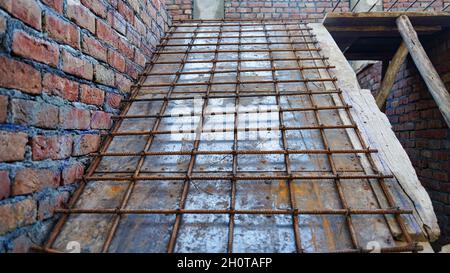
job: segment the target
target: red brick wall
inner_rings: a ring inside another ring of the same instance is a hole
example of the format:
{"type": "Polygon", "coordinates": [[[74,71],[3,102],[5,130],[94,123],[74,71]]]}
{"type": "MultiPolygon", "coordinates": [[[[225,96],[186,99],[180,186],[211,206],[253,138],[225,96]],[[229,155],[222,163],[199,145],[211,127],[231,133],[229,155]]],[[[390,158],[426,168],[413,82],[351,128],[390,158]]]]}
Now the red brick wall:
{"type": "MultiPolygon", "coordinates": [[[[442,236],[436,245],[450,244],[450,130],[447,126],[437,106],[415,66],[409,57],[398,74],[394,85],[387,100],[386,113],[398,138],[409,155],[421,182],[427,190],[433,202],[434,207],[441,228],[442,236]]],[[[444,82],[450,91],[450,31],[444,34],[424,41],[429,56],[444,82]]],[[[380,79],[381,65],[373,65],[362,71],[357,75],[362,87],[369,88],[380,79]]]]}
{"type": "MultiPolygon", "coordinates": [[[[338,1],[322,0],[311,1],[299,0],[279,0],[275,1],[235,0],[225,0],[225,18],[242,19],[301,19],[310,22],[320,21],[327,12],[331,11],[337,2],[338,1]]],[[[349,7],[349,0],[342,0],[338,7],[336,8],[336,12],[341,11],[348,11],[349,7]]]]}
{"type": "Polygon", "coordinates": [[[159,39],[167,29],[169,18],[164,4],[159,0],[126,1],[122,0],[0,0],[0,7],[0,252],[21,250],[33,240],[36,234],[43,234],[42,229],[50,225],[54,207],[65,201],[82,174],[90,159],[89,153],[96,152],[100,142],[100,131],[109,129],[112,123],[110,116],[118,112],[121,100],[127,96],[132,83],[143,69],[159,39]]]}
{"type": "MultiPolygon", "coordinates": [[[[301,19],[310,22],[317,22],[321,20],[326,13],[331,11],[339,0],[225,0],[225,19],[278,19],[282,18],[287,19],[301,19]]],[[[164,0],[170,13],[175,20],[192,19],[193,0],[164,0]]],[[[404,10],[412,4],[415,0],[399,0],[391,10],[393,11],[400,10],[404,10]]],[[[430,11],[435,10],[439,11],[450,2],[450,0],[438,0],[426,10],[430,11]]],[[[418,1],[408,10],[412,11],[423,10],[431,1],[418,1]]],[[[342,0],[335,11],[349,11],[349,0],[342,0]]],[[[389,8],[394,2],[394,0],[383,0],[383,5],[385,9],[389,8]]]]}
{"type": "Polygon", "coordinates": [[[193,6],[193,0],[164,0],[165,3],[170,14],[174,20],[179,20],[190,19],[192,18],[193,6]]]}

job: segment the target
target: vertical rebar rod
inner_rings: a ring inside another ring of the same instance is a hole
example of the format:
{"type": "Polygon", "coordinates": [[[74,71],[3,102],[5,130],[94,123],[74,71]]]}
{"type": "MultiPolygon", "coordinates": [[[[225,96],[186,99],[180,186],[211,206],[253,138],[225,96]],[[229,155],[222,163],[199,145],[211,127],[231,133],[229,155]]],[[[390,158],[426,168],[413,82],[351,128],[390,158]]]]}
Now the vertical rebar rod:
{"type": "MultiPolygon", "coordinates": [[[[366,142],[351,113],[350,109],[344,109],[349,120],[351,124],[361,146],[364,149],[369,147],[366,142]]],[[[396,207],[394,199],[387,186],[383,177],[378,177],[380,178],[376,178],[378,183],[381,187],[382,193],[386,199],[389,207],[396,207]]],[[[401,215],[395,215],[396,222],[399,226],[401,231],[405,238],[405,240],[410,246],[413,242],[413,241],[407,229],[403,219],[401,215]]],[[[378,175],[380,172],[371,154],[367,155],[367,159],[373,172],[378,175]]],[[[372,183],[371,183],[370,178],[368,181],[372,191],[374,194],[381,208],[381,203],[375,193],[372,183]]],[[[337,95],[341,104],[345,101],[345,99],[342,93],[338,93],[337,95]]],[[[329,60],[322,60],[322,64],[329,64],[329,60]]],[[[330,69],[325,69],[325,70],[330,77],[331,75],[330,69]]],[[[336,82],[332,82],[333,86],[338,89],[338,86],[336,82]]],[[[354,143],[352,143],[353,148],[354,147],[354,143]]],[[[312,52],[310,56],[313,56],[312,52]]],[[[333,104],[337,105],[336,102],[333,104]]],[[[313,62],[316,63],[316,61],[313,62]]]]}
{"type": "MultiPolygon", "coordinates": [[[[128,185],[124,195],[121,201],[119,209],[125,209],[128,203],[136,184],[136,180],[139,176],[143,165],[147,156],[141,155],[137,164],[135,171],[131,180],[128,185]]],[[[102,248],[102,252],[107,252],[112,242],[112,240],[120,222],[122,215],[117,213],[114,217],[107,236],[102,248]]],[[[165,100],[160,107],[159,116],[155,121],[153,126],[153,130],[157,130],[161,124],[162,116],[165,112],[168,106],[169,100],[165,100]]],[[[151,147],[154,141],[155,135],[149,135],[146,141],[145,146],[142,151],[144,152],[148,151],[151,147]]],[[[182,71],[184,67],[184,60],[186,60],[189,54],[185,54],[183,60],[179,66],[178,71],[182,71]]],[[[173,86],[169,88],[167,93],[167,97],[170,98],[173,92],[174,88],[173,86]]],[[[173,81],[174,84],[180,79],[180,75],[176,75],[173,81]]],[[[189,44],[188,48],[192,47],[195,38],[193,38],[189,44]]],[[[197,36],[195,31],[194,31],[193,37],[197,36]]]]}
{"type": "MultiPolygon", "coordinates": [[[[350,214],[346,215],[346,220],[353,247],[356,249],[361,249],[360,245],[359,245],[355,229],[353,224],[352,219],[350,214]]],[[[336,187],[341,205],[344,209],[348,210],[350,209],[347,202],[342,188],[341,181],[339,178],[335,178],[334,183],[336,187]]],[[[330,150],[327,137],[323,128],[319,129],[323,145],[325,150],[330,150]]],[[[327,154],[327,158],[330,165],[333,176],[339,177],[338,176],[332,154],[327,154]]],[[[322,124],[319,113],[316,109],[313,112],[316,121],[318,125],[322,124]]],[[[310,101],[313,108],[317,108],[317,105],[315,101],[314,96],[310,93],[308,96],[310,101]]],[[[311,91],[307,82],[305,82],[305,86],[307,91],[311,91]]],[[[301,72],[302,78],[306,78],[305,74],[302,69],[301,72]]],[[[297,61],[298,66],[302,67],[301,61],[297,61]]],[[[326,89],[324,82],[322,85],[324,90],[326,89]]],[[[320,72],[318,69],[317,72],[320,77],[320,72]]],[[[310,51],[311,57],[313,53],[310,51]]],[[[305,46],[309,49],[308,45],[305,46]]],[[[303,34],[303,31],[300,32],[303,34]]],[[[291,34],[290,32],[287,33],[291,34]]]]}
{"type": "MultiPolygon", "coordinates": [[[[192,175],[196,160],[196,156],[195,151],[197,151],[199,147],[204,124],[206,116],[206,112],[209,100],[210,92],[212,88],[212,82],[214,78],[217,63],[216,60],[218,59],[219,49],[222,33],[224,22],[222,21],[220,28],[219,33],[215,47],[215,53],[213,61],[212,72],[208,81],[207,90],[203,103],[200,116],[198,125],[196,130],[195,137],[194,145],[186,174],[186,178],[183,183],[183,187],[179,205],[179,209],[184,209],[186,204],[187,197],[188,197],[191,180],[191,175],[192,175]]],[[[177,214],[175,221],[169,241],[167,249],[168,253],[173,253],[177,239],[181,223],[182,218],[182,214],[177,214]]]]}
{"type": "MultiPolygon", "coordinates": [[[[240,52],[241,46],[240,46],[242,39],[242,27],[240,22],[239,25],[239,34],[237,50],[237,68],[235,92],[235,106],[234,121],[233,144],[233,151],[236,152],[238,149],[238,132],[239,118],[240,92],[240,80],[241,60],[241,56],[240,52]]],[[[237,173],[238,159],[237,153],[234,153],[233,152],[232,170],[232,174],[230,194],[230,211],[232,212],[235,210],[237,181],[236,177],[237,173]]],[[[233,253],[234,231],[234,226],[235,214],[230,212],[229,219],[228,240],[227,249],[228,253],[233,253]]]]}
{"type": "MultiPolygon", "coordinates": [[[[295,240],[296,250],[298,253],[302,253],[303,251],[301,240],[300,230],[298,220],[298,214],[294,213],[298,210],[296,203],[295,196],[295,192],[293,188],[293,183],[291,165],[289,154],[286,153],[284,156],[284,161],[286,173],[290,178],[285,182],[287,182],[289,198],[289,205],[294,212],[292,216],[294,236],[295,240]]],[[[279,124],[282,141],[283,149],[284,151],[288,151],[288,146],[283,112],[279,111],[278,114],[279,124]]],[[[276,94],[275,98],[277,107],[281,110],[280,93],[279,86],[277,83],[278,79],[275,70],[275,65],[272,60],[270,63],[272,70],[272,78],[275,82],[274,83],[274,90],[276,94]]],[[[271,49],[269,33],[268,32],[267,27],[264,23],[264,30],[269,51],[269,58],[273,60],[273,55],[271,49]]],[[[284,29],[286,30],[288,26],[284,25],[284,29]]],[[[291,45],[292,49],[294,47],[291,45]]]]}

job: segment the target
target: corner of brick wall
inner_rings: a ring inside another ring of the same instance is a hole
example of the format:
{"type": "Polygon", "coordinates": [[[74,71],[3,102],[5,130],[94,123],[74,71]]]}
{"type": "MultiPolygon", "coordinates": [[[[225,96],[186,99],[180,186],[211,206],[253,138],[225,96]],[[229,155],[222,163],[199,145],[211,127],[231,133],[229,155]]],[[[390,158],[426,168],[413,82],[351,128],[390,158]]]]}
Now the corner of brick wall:
{"type": "MultiPolygon", "coordinates": [[[[441,230],[441,236],[435,244],[436,248],[450,243],[450,130],[447,126],[434,100],[429,92],[412,59],[409,56],[401,68],[386,103],[386,113],[398,138],[408,154],[414,166],[420,181],[430,195],[441,230]]],[[[430,58],[449,91],[450,89],[450,30],[436,37],[432,37],[422,41],[430,58]]],[[[358,76],[361,87],[371,89],[375,95],[381,80],[381,63],[377,63],[361,71],[358,76]]]]}
{"type": "Polygon", "coordinates": [[[24,252],[32,243],[40,243],[54,220],[53,213],[55,208],[66,202],[90,162],[90,153],[96,152],[101,141],[100,133],[109,129],[112,124],[111,115],[119,112],[122,99],[128,96],[131,85],[143,70],[158,42],[168,28],[171,19],[162,0],[143,0],[137,1],[115,0],[0,0],[0,220],[0,252],[24,252]]]}

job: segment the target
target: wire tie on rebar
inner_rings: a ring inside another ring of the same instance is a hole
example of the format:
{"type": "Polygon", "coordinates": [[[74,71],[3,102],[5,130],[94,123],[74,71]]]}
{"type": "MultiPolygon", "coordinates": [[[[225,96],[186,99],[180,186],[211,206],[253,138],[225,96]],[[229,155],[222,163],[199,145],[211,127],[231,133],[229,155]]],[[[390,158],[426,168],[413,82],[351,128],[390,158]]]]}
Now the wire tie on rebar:
{"type": "Polygon", "coordinates": [[[351,209],[349,206],[346,210],[345,216],[348,217],[352,216],[351,215],[351,209]]]}

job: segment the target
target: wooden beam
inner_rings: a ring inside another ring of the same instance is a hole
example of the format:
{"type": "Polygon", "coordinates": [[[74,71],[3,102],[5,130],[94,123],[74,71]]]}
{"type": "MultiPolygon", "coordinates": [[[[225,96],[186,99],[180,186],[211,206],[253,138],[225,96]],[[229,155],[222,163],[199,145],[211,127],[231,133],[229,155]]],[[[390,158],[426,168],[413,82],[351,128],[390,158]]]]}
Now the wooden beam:
{"type": "Polygon", "coordinates": [[[401,66],[405,60],[408,54],[408,49],[403,41],[395,54],[392,60],[389,64],[385,75],[382,81],[380,88],[376,97],[376,102],[380,110],[384,106],[385,102],[394,83],[397,74],[401,66]]]}
{"type": "Polygon", "coordinates": [[[410,54],[427,86],[429,91],[437,104],[449,128],[450,126],[450,95],[436,70],[432,64],[419,40],[417,35],[408,17],[402,14],[396,21],[400,33],[408,49],[410,54]]]}

